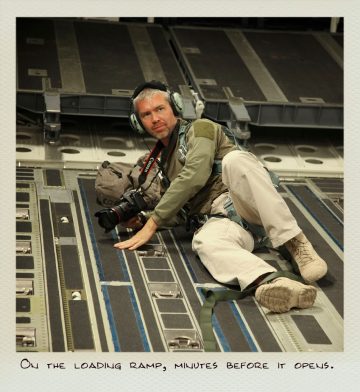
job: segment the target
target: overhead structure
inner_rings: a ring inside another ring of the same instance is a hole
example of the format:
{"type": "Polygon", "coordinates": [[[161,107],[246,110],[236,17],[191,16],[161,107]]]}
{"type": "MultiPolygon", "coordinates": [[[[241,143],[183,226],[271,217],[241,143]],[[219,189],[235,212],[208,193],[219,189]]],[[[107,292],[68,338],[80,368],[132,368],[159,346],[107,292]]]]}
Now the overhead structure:
{"type": "Polygon", "coordinates": [[[249,123],[260,126],[330,128],[343,129],[343,74],[342,41],[341,37],[322,32],[306,32],[244,31],[233,29],[189,27],[172,27],[171,32],[185,72],[190,78],[191,83],[205,103],[205,114],[215,120],[220,121],[243,120],[245,107],[249,117],[249,123]]]}
{"type": "Polygon", "coordinates": [[[54,135],[47,131],[52,125],[45,126],[45,131],[50,138],[58,139],[59,128],[52,119],[54,110],[60,101],[60,113],[68,115],[86,115],[127,118],[129,112],[130,98],[136,86],[146,80],[156,79],[167,83],[170,88],[181,93],[184,99],[185,115],[189,118],[195,118],[195,113],[188,101],[191,100],[192,96],[161,26],[64,19],[37,19],[19,18],[17,24],[18,76],[17,81],[17,107],[44,114],[44,124],[53,124],[54,135]],[[47,99],[51,93],[52,100],[47,99]]]}
{"type": "Polygon", "coordinates": [[[127,118],[129,110],[129,101],[134,88],[145,80],[155,79],[167,83],[170,88],[181,93],[185,102],[184,118],[196,118],[196,104],[200,101],[205,104],[204,115],[216,120],[225,122],[238,132],[239,138],[247,139],[249,135],[249,124],[257,126],[302,127],[325,129],[343,129],[343,60],[342,35],[323,32],[287,32],[174,26],[169,27],[153,24],[141,24],[55,18],[17,18],[17,107],[43,114],[46,140],[57,140],[61,129],[61,115],[83,115],[127,118]]]}

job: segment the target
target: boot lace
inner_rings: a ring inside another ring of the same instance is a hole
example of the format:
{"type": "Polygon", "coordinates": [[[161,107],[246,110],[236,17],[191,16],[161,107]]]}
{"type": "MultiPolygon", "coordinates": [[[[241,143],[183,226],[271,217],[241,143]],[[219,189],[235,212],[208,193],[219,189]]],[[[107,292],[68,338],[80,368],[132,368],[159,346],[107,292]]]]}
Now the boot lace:
{"type": "Polygon", "coordinates": [[[296,260],[299,266],[304,266],[313,260],[312,251],[311,253],[311,248],[309,245],[308,241],[302,242],[294,238],[290,240],[291,248],[293,255],[293,256],[296,260]]]}

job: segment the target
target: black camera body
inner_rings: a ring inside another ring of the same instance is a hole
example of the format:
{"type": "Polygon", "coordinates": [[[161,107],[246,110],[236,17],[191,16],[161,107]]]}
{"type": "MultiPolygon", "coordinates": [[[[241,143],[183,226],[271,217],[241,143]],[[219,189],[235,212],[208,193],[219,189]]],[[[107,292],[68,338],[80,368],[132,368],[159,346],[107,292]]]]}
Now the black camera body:
{"type": "Polygon", "coordinates": [[[119,223],[127,221],[141,212],[147,208],[147,204],[145,201],[141,192],[134,190],[129,190],[123,194],[118,205],[111,208],[106,208],[99,211],[95,213],[95,217],[97,217],[99,225],[104,228],[106,233],[114,229],[119,223]]]}

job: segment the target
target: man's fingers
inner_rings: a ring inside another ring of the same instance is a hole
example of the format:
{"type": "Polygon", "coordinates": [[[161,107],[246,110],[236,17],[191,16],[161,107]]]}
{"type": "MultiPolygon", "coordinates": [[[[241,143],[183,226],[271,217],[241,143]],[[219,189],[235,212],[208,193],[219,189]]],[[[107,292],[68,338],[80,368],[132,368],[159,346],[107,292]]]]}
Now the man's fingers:
{"type": "Polygon", "coordinates": [[[130,250],[135,250],[142,245],[141,242],[140,244],[136,244],[128,248],[130,250]]]}
{"type": "Polygon", "coordinates": [[[130,240],[122,241],[115,244],[114,247],[118,248],[119,249],[125,249],[129,247],[130,246],[132,246],[133,242],[132,240],[131,242],[131,238],[130,240]]]}
{"type": "Polygon", "coordinates": [[[136,249],[144,243],[146,242],[144,241],[143,241],[135,239],[128,239],[130,240],[123,241],[115,244],[114,247],[122,250],[125,249],[134,250],[136,249]]]}
{"type": "Polygon", "coordinates": [[[143,228],[139,231],[131,238],[128,240],[119,242],[113,246],[119,249],[125,249],[134,250],[141,246],[142,245],[148,242],[156,231],[157,227],[157,225],[153,219],[149,217],[149,219],[143,228]]]}

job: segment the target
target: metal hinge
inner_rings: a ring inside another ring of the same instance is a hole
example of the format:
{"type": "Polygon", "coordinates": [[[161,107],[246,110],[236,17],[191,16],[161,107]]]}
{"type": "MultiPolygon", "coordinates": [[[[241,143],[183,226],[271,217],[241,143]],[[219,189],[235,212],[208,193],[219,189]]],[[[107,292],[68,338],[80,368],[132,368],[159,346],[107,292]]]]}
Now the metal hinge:
{"type": "Polygon", "coordinates": [[[16,328],[16,344],[17,346],[28,347],[34,347],[36,343],[36,332],[35,328],[25,328],[20,327],[16,328]]]}
{"type": "Polygon", "coordinates": [[[21,280],[17,279],[16,282],[16,294],[19,295],[33,295],[34,290],[33,285],[33,281],[31,280],[21,280]]]}
{"type": "Polygon", "coordinates": [[[165,256],[166,253],[165,248],[163,245],[153,244],[147,244],[142,246],[141,246],[137,252],[139,256],[152,256],[161,257],[165,256]]]}
{"type": "Polygon", "coordinates": [[[201,350],[201,345],[199,340],[197,339],[195,340],[187,336],[179,336],[167,342],[168,346],[170,350],[186,350],[186,351],[190,350],[194,350],[198,351],[201,350]]]}
{"type": "Polygon", "coordinates": [[[170,351],[203,351],[201,341],[198,334],[195,330],[166,330],[164,332],[168,347],[170,351]]]}
{"type": "Polygon", "coordinates": [[[29,241],[16,241],[16,252],[17,254],[20,253],[24,254],[31,253],[31,242],[29,241]]]}
{"type": "Polygon", "coordinates": [[[29,209],[23,208],[16,208],[16,219],[25,220],[29,220],[29,209]]]}
{"type": "Polygon", "coordinates": [[[152,297],[159,298],[180,298],[181,296],[181,291],[177,283],[161,283],[155,284],[157,283],[153,284],[149,284],[149,289],[151,293],[152,297]]]}
{"type": "Polygon", "coordinates": [[[168,342],[168,344],[169,348],[176,349],[190,349],[188,348],[195,349],[199,349],[200,347],[200,342],[198,341],[193,340],[188,337],[184,336],[182,336],[174,339],[168,342]]]}

